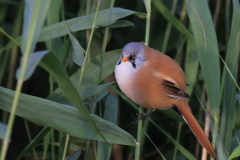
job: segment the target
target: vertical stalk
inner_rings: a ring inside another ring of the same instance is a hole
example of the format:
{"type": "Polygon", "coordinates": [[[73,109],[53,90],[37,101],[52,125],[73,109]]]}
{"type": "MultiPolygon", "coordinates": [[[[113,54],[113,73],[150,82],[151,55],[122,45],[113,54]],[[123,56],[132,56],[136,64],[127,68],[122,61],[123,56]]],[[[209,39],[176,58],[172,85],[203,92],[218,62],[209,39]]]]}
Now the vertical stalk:
{"type": "Polygon", "coordinates": [[[219,11],[221,3],[221,0],[217,0],[216,4],[217,2],[215,11],[214,16],[214,27],[216,28],[217,23],[219,15],[219,11]]]}
{"type": "MultiPolygon", "coordinates": [[[[142,135],[141,137],[142,133],[142,128],[143,120],[140,120],[138,124],[138,128],[137,137],[137,141],[140,143],[141,141],[141,139],[142,135]]],[[[143,107],[139,107],[139,113],[143,113],[143,107]]],[[[139,144],[139,145],[140,145],[140,144],[139,144]]]]}
{"type": "MultiPolygon", "coordinates": [[[[210,125],[210,117],[208,117],[209,112],[210,114],[209,104],[207,104],[206,112],[205,115],[206,113],[205,118],[205,122],[204,131],[207,136],[208,137],[209,137],[210,125]]],[[[207,150],[204,148],[202,148],[202,160],[206,160],[207,158],[207,154],[208,156],[207,150]]]]}
{"type": "MultiPolygon", "coordinates": [[[[212,145],[215,150],[215,148],[217,135],[218,123],[218,117],[215,117],[214,120],[215,123],[214,126],[216,129],[213,129],[212,138],[213,136],[212,141],[212,145]]],[[[211,157],[211,160],[213,160],[215,159],[211,157]]]]}
{"type": "Polygon", "coordinates": [[[55,139],[54,136],[55,138],[54,133],[54,129],[52,129],[51,132],[51,142],[52,142],[51,146],[52,156],[52,160],[55,160],[55,152],[54,139],[55,139]]]}
{"type": "Polygon", "coordinates": [[[14,75],[15,71],[14,73],[16,66],[16,62],[18,49],[17,47],[13,47],[12,52],[11,50],[11,55],[9,67],[9,72],[8,81],[7,88],[12,89],[12,86],[14,78],[14,75]]]}
{"type": "MultiPolygon", "coordinates": [[[[86,7],[86,15],[89,15],[90,14],[91,0],[87,0],[86,7]]],[[[90,31],[88,28],[86,31],[86,46],[89,46],[89,35],[90,31]]],[[[89,52],[89,57],[90,55],[90,50],[89,52]]]]}
{"type": "MultiPolygon", "coordinates": [[[[106,50],[108,39],[109,31],[109,27],[106,27],[105,30],[103,42],[102,47],[102,52],[103,54],[106,50]]],[[[111,0],[110,4],[110,8],[113,8],[115,1],[116,0],[111,0]]]]}
{"type": "MultiPolygon", "coordinates": [[[[51,129],[51,135],[49,135],[51,139],[51,149],[52,159],[55,159],[55,156],[54,153],[55,155],[54,151],[55,153],[54,148],[54,135],[53,137],[54,133],[54,129],[51,129]]],[[[50,93],[50,94],[53,93],[53,77],[51,73],[49,76],[50,93]]],[[[52,40],[50,40],[46,42],[46,46],[48,43],[48,48],[51,52],[52,48],[52,40]]],[[[43,146],[47,148],[43,150],[46,151],[42,154],[44,155],[48,154],[47,153],[48,144],[43,146]]],[[[46,136],[43,138],[47,140],[45,141],[49,141],[50,140],[46,138],[46,136]]],[[[48,25],[52,24],[48,21],[48,25]]],[[[49,20],[49,17],[46,18],[48,18],[47,20],[49,20]]]]}
{"type": "Polygon", "coordinates": [[[181,56],[182,58],[181,54],[184,46],[187,40],[187,37],[185,36],[183,37],[181,37],[181,41],[177,49],[177,53],[174,58],[175,61],[180,65],[181,65],[181,56]]]}
{"type": "MultiPolygon", "coordinates": [[[[4,138],[1,154],[1,160],[4,160],[6,156],[7,151],[9,143],[9,139],[12,131],[13,123],[15,118],[15,114],[17,107],[18,101],[22,86],[23,82],[23,80],[19,79],[17,83],[17,87],[15,92],[14,99],[12,106],[11,113],[9,118],[7,131],[5,136],[5,140],[4,138]]],[[[26,67],[25,65],[24,70],[25,72],[26,67]]],[[[25,73],[23,72],[21,71],[21,73],[25,73]]]]}
{"type": "MultiPolygon", "coordinates": [[[[137,139],[135,151],[135,160],[139,160],[140,154],[140,146],[142,135],[142,130],[143,120],[139,120],[138,125],[137,139]]],[[[139,107],[139,113],[142,114],[143,114],[143,109],[140,105],[139,107]]]]}
{"type": "MultiPolygon", "coordinates": [[[[55,155],[54,140],[54,130],[52,127],[51,132],[51,143],[52,141],[51,145],[52,159],[55,159],[55,155]]],[[[53,77],[50,73],[50,94],[53,93],[53,77]]]]}
{"type": "Polygon", "coordinates": [[[230,17],[230,0],[226,0],[225,9],[225,19],[226,33],[226,44],[228,44],[228,42],[230,30],[229,27],[230,29],[229,23],[230,25],[230,19],[229,21],[230,17]]]}
{"type": "MultiPolygon", "coordinates": [[[[58,132],[58,142],[61,142],[62,136],[63,136],[62,132],[58,132]]],[[[59,153],[58,151],[58,154],[59,160],[61,160],[61,156],[62,156],[60,151],[59,153]]],[[[61,149],[61,145],[59,145],[59,152],[61,149]]],[[[60,144],[61,143],[59,143],[59,144],[60,144]]]]}
{"type": "MultiPolygon", "coordinates": [[[[200,109],[199,114],[200,112],[200,114],[197,120],[199,121],[203,121],[202,119],[202,115],[203,113],[206,117],[208,115],[205,115],[207,111],[205,109],[203,104],[205,104],[206,89],[205,82],[203,85],[203,88],[201,96],[201,101],[199,98],[199,101],[202,106],[200,109]]],[[[199,154],[199,150],[200,144],[197,140],[196,143],[195,156],[198,160],[199,154]]],[[[203,148],[202,150],[202,158],[204,154],[203,152],[203,148]]],[[[204,132],[206,133],[206,131],[204,128],[204,132]]],[[[197,93],[194,94],[197,95],[197,93]]]]}
{"type": "MultiPolygon", "coordinates": [[[[135,152],[135,160],[139,160],[140,158],[140,143],[138,142],[136,142],[136,146],[134,147],[136,147],[135,152]]],[[[142,121],[142,120],[141,119],[141,121],[142,121]]]]}
{"type": "MultiPolygon", "coordinates": [[[[61,11],[60,15],[61,13],[61,20],[64,21],[65,19],[65,10],[64,3],[62,3],[61,11]]],[[[50,74],[50,92],[53,92],[53,90],[52,77],[50,74]]],[[[59,133],[59,142],[61,142],[61,138],[62,134],[61,132],[57,132],[59,133]]],[[[63,39],[64,42],[68,41],[67,40],[66,36],[64,36],[63,39]]],[[[64,154],[65,155],[64,153],[62,156],[62,158],[65,158],[64,154]]],[[[59,160],[61,156],[59,152],[59,160]]],[[[66,136],[66,140],[65,143],[66,145],[67,138],[66,136]]],[[[59,151],[61,149],[60,145],[59,147],[59,151]]],[[[64,147],[64,152],[66,148],[67,147],[64,147]]],[[[53,136],[52,137],[53,139],[53,136]]]]}
{"type": "MultiPolygon", "coordinates": [[[[178,130],[177,137],[176,141],[179,142],[180,135],[182,127],[182,123],[180,122],[178,126],[178,130]]],[[[175,147],[173,156],[173,160],[175,160],[177,155],[177,150],[178,150],[176,146],[175,147]]]]}
{"type": "MultiPolygon", "coordinates": [[[[51,145],[51,149],[52,159],[55,159],[55,155],[54,144],[54,129],[51,129],[51,135],[49,135],[51,139],[51,143],[52,141],[51,145]]],[[[50,82],[49,81],[50,85],[49,83],[50,87],[50,94],[53,93],[53,76],[50,74],[49,78],[50,82]]],[[[48,42],[50,43],[49,47],[51,48],[52,44],[51,46],[51,40],[48,42]]],[[[48,145],[44,145],[44,147],[48,148],[48,145]]],[[[47,149],[43,150],[46,151],[46,153],[44,153],[45,156],[47,152],[47,149]]],[[[45,135],[44,140],[46,137],[45,135]]],[[[49,142],[49,139],[48,140],[49,142]]]]}
{"type": "Polygon", "coordinates": [[[86,160],[90,159],[89,156],[90,158],[90,154],[89,149],[91,144],[91,140],[87,140],[85,147],[85,152],[86,152],[84,156],[84,159],[86,160]]]}
{"type": "MultiPolygon", "coordinates": [[[[144,1],[147,12],[146,26],[145,39],[145,45],[148,46],[149,44],[149,39],[150,29],[150,25],[151,9],[151,1],[145,0],[144,1]]],[[[138,160],[140,156],[141,152],[140,154],[140,147],[142,136],[142,132],[143,120],[139,120],[138,124],[137,141],[135,151],[135,160],[138,160]]],[[[140,115],[143,114],[143,109],[140,105],[139,107],[139,113],[140,115]]]]}
{"type": "MultiPolygon", "coordinates": [[[[182,51],[186,41],[187,41],[187,36],[180,34],[179,38],[179,42],[177,48],[177,52],[174,58],[175,61],[181,66],[182,55],[182,51]]],[[[187,11],[186,8],[185,1],[183,1],[182,10],[181,9],[180,20],[183,24],[184,22],[184,20],[186,16],[187,11]]]]}
{"type": "MultiPolygon", "coordinates": [[[[144,133],[141,139],[141,143],[142,145],[140,147],[140,153],[142,153],[144,147],[142,146],[145,144],[146,136],[144,133]]],[[[144,125],[143,126],[143,130],[146,131],[147,131],[150,121],[149,119],[146,119],[144,125]]],[[[147,108],[147,113],[145,114],[149,114],[152,110],[150,107],[148,110],[147,108]]]]}
{"type": "Polygon", "coordinates": [[[64,151],[62,156],[62,160],[65,160],[66,155],[69,141],[70,137],[69,133],[68,135],[67,133],[64,147],[64,151]]]}
{"type": "MultiPolygon", "coordinates": [[[[84,71],[86,62],[88,57],[90,56],[90,48],[93,35],[95,26],[96,19],[97,17],[98,11],[100,4],[100,0],[98,3],[97,10],[96,12],[94,21],[90,37],[89,39],[89,34],[90,30],[86,30],[86,37],[87,43],[86,41],[87,49],[84,60],[83,66],[81,72],[81,74],[79,80],[78,91],[80,91],[80,86],[81,84],[84,71]]],[[[90,12],[91,3],[90,2],[92,1],[87,0],[86,7],[86,14],[87,16],[90,12]]],[[[86,152],[87,152],[85,156],[85,159],[88,159],[89,153],[88,151],[90,147],[90,142],[92,141],[88,140],[87,141],[86,148],[86,152]]]]}
{"type": "MultiPolygon", "coordinates": [[[[30,29],[29,30],[29,34],[28,38],[30,39],[27,41],[31,43],[27,43],[25,53],[23,53],[23,59],[20,74],[19,79],[18,79],[15,93],[13,103],[11,108],[11,112],[8,123],[7,131],[4,139],[2,148],[1,153],[1,160],[4,160],[6,156],[8,148],[10,136],[11,136],[13,124],[15,118],[15,114],[17,109],[17,106],[19,98],[23,83],[24,83],[24,76],[26,69],[29,56],[31,52],[31,47],[34,36],[34,34],[36,26],[36,21],[38,20],[32,20],[30,29]]],[[[39,7],[41,2],[40,0],[36,0],[34,6],[34,11],[32,17],[36,17],[40,9],[39,7]]]]}
{"type": "Polygon", "coordinates": [[[98,3],[98,4],[94,20],[91,33],[89,41],[86,52],[83,65],[82,68],[79,80],[78,89],[79,92],[80,88],[80,87],[82,80],[85,67],[89,52],[90,48],[90,46],[92,39],[94,31],[96,21],[99,8],[100,4],[100,0],[98,3]]]}
{"type": "MultiPolygon", "coordinates": [[[[3,76],[7,63],[9,55],[9,51],[8,50],[6,54],[1,54],[0,52],[0,59],[2,59],[1,64],[2,62],[0,69],[0,86],[2,81],[3,76]]],[[[3,111],[2,114],[2,116],[1,121],[5,124],[7,124],[7,121],[9,113],[7,111],[3,111]]],[[[0,143],[1,147],[3,143],[2,142],[1,140],[0,143]]]]}
{"type": "MultiPolygon", "coordinates": [[[[94,31],[96,21],[99,8],[100,4],[100,0],[98,3],[98,4],[94,20],[91,33],[87,48],[87,50],[85,56],[84,61],[81,72],[79,80],[78,89],[79,92],[80,90],[80,88],[82,80],[85,67],[86,63],[86,62],[88,58],[90,47],[90,46],[92,39],[94,31]]],[[[68,135],[67,135],[65,144],[64,151],[62,158],[62,160],[64,160],[66,155],[66,152],[69,141],[70,136],[68,135]]]]}
{"type": "MultiPolygon", "coordinates": [[[[171,27],[172,25],[168,22],[165,34],[162,48],[162,52],[165,53],[166,51],[168,41],[171,29],[171,27]]],[[[174,0],[172,5],[171,12],[174,14],[176,8],[177,0],[174,0]]]]}
{"type": "MultiPolygon", "coordinates": [[[[11,52],[9,68],[9,72],[7,88],[10,89],[12,89],[12,86],[14,78],[15,72],[14,73],[16,66],[16,62],[18,49],[17,47],[13,47],[13,50],[12,48],[11,52]]],[[[24,9],[23,5],[24,7],[23,1],[21,1],[21,5],[20,3],[18,14],[14,23],[14,27],[12,33],[12,37],[16,37],[20,35],[22,23],[23,7],[24,9]]]]}
{"type": "Polygon", "coordinates": [[[42,160],[46,160],[47,159],[47,155],[48,151],[49,143],[51,136],[51,132],[49,132],[44,136],[43,143],[43,147],[42,160]]]}
{"type": "MultiPolygon", "coordinates": [[[[28,124],[26,119],[24,119],[25,126],[30,143],[32,140],[31,135],[29,129],[28,124]]],[[[32,148],[34,155],[35,159],[38,160],[37,155],[35,148],[32,148]]]]}
{"type": "MultiPolygon", "coordinates": [[[[101,54],[103,55],[103,54],[106,50],[106,49],[108,42],[109,38],[108,40],[109,34],[109,29],[110,31],[109,27],[106,27],[104,32],[104,36],[102,46],[102,50],[101,54]]],[[[96,158],[98,146],[97,145],[97,141],[95,141],[93,142],[94,154],[96,158]]],[[[116,0],[111,0],[110,3],[109,9],[110,7],[110,9],[113,8],[115,1],[116,0]]],[[[102,117],[101,103],[99,100],[100,113],[100,117],[102,117]]],[[[102,57],[101,55],[101,61],[99,62],[102,62],[102,57]]],[[[109,20],[111,18],[110,16],[109,20]]],[[[114,149],[113,152],[114,154],[114,149]]],[[[119,98],[118,99],[119,101],[119,98]]]]}
{"type": "Polygon", "coordinates": [[[8,50],[6,54],[1,54],[0,57],[2,59],[1,63],[0,74],[0,84],[1,84],[3,77],[4,72],[6,67],[9,55],[9,51],[8,50]]]}
{"type": "MultiPolygon", "coordinates": [[[[65,19],[65,12],[64,1],[62,4],[61,11],[60,15],[61,13],[61,20],[64,21],[65,19]]],[[[64,43],[65,42],[66,42],[67,39],[66,36],[63,36],[64,43]]]]}
{"type": "Polygon", "coordinates": [[[53,91],[53,76],[51,74],[49,78],[50,80],[50,93],[54,92],[53,91]]]}
{"type": "Polygon", "coordinates": [[[103,54],[106,50],[107,43],[108,39],[109,31],[109,27],[105,28],[105,31],[103,41],[102,48],[102,52],[103,54]]]}
{"type": "Polygon", "coordinates": [[[86,1],[88,0],[82,0],[80,6],[80,8],[79,8],[77,16],[80,17],[85,15],[86,14],[84,8],[85,4],[86,6],[86,1]]]}
{"type": "Polygon", "coordinates": [[[150,30],[150,16],[151,16],[149,12],[147,15],[146,23],[146,27],[145,40],[145,45],[148,46],[149,46],[149,42],[150,30]]]}

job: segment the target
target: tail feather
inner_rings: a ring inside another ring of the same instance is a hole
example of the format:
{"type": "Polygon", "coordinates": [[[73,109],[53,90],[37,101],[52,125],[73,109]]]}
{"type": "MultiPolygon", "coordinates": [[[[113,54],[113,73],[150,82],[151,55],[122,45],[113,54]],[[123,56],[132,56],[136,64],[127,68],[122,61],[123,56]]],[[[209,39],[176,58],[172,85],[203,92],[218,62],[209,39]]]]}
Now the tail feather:
{"type": "Polygon", "coordinates": [[[190,109],[186,101],[179,101],[179,103],[177,105],[178,109],[179,109],[184,119],[188,124],[195,136],[198,140],[201,145],[205,148],[212,157],[217,158],[216,152],[215,151],[210,142],[208,138],[200,126],[195,118],[192,114],[190,109]]]}

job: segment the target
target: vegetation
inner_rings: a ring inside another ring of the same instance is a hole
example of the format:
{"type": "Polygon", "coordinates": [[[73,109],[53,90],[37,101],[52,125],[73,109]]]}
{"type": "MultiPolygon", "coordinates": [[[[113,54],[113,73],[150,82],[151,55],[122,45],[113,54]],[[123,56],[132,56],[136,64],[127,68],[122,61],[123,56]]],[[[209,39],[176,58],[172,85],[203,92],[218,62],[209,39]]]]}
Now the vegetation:
{"type": "Polygon", "coordinates": [[[74,0],[70,1],[56,0],[20,0],[16,1],[4,0],[0,2],[0,127],[0,160],[9,159],[65,159],[70,160],[83,159],[87,160],[94,159],[99,160],[112,159],[117,160],[146,159],[210,159],[197,141],[190,129],[181,117],[171,109],[157,111],[148,119],[136,125],[131,123],[134,119],[136,112],[147,113],[151,111],[138,106],[128,99],[119,89],[113,75],[115,65],[121,53],[121,48],[129,42],[141,42],[168,55],[177,61],[184,70],[189,86],[187,92],[191,96],[189,103],[195,116],[207,133],[217,151],[218,159],[237,159],[240,155],[239,139],[240,133],[240,116],[238,76],[240,13],[239,0],[214,1],[200,0],[163,0],[123,1],[105,0],[100,1],[92,0],[74,0]]]}

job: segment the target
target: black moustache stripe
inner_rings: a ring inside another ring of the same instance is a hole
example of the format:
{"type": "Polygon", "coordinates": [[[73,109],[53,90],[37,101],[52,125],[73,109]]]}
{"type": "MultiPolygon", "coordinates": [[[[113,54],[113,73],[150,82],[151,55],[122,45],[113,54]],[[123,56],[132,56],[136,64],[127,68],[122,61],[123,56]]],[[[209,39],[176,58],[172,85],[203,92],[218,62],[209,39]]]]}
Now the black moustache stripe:
{"type": "Polygon", "coordinates": [[[121,60],[118,60],[120,61],[116,64],[119,65],[121,64],[121,60]]]}
{"type": "Polygon", "coordinates": [[[132,64],[133,68],[136,68],[136,65],[133,61],[132,64]]]}

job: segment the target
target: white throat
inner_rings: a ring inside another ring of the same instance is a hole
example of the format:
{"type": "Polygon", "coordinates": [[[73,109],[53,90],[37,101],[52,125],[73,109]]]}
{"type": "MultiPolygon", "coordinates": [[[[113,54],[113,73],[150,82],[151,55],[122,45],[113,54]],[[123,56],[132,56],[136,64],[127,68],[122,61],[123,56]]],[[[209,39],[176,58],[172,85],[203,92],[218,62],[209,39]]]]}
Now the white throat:
{"type": "Polygon", "coordinates": [[[133,68],[132,64],[128,61],[126,62],[121,62],[121,64],[117,65],[116,64],[115,71],[115,77],[120,88],[123,93],[129,97],[132,97],[133,86],[134,80],[135,75],[138,69],[138,66],[137,68],[133,68]]]}

